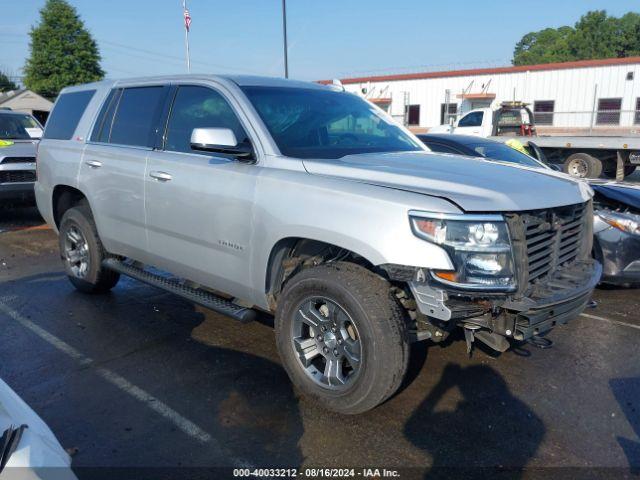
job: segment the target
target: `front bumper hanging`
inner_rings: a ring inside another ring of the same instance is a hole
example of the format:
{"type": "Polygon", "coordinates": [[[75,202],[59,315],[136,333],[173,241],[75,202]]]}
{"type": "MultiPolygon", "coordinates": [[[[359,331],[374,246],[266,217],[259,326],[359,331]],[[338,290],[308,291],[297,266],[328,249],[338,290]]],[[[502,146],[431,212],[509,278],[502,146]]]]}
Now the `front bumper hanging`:
{"type": "MultiPolygon", "coordinates": [[[[577,316],[585,309],[602,274],[602,265],[593,259],[585,259],[557,269],[551,276],[530,286],[522,296],[495,295],[478,298],[472,294],[440,288],[428,283],[409,282],[419,312],[430,318],[446,322],[452,321],[463,326],[473,327],[476,336],[481,339],[480,331],[521,341],[543,333],[577,316]]],[[[503,350],[505,344],[494,338],[496,345],[500,345],[499,350],[503,350]]]]}

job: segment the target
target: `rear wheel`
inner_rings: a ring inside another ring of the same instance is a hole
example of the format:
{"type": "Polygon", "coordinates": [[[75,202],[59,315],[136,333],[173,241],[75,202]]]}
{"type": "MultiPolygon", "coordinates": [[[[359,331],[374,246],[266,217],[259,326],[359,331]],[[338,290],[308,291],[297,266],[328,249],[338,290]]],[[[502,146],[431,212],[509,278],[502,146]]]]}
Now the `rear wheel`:
{"type": "Polygon", "coordinates": [[[119,279],[119,274],[102,266],[102,262],[107,254],[98,235],[90,208],[85,204],[81,204],[66,211],[61,219],[59,231],[59,239],[60,251],[68,278],[77,290],[87,293],[100,293],[107,292],[116,285],[119,279]]]}
{"type": "Polygon", "coordinates": [[[586,153],[574,153],[565,160],[563,167],[563,171],[568,174],[578,178],[598,178],[602,173],[603,166],[600,160],[586,153]]]}
{"type": "Polygon", "coordinates": [[[625,177],[631,175],[636,171],[637,167],[636,165],[629,165],[631,166],[626,166],[624,167],[625,177]]]}
{"type": "Polygon", "coordinates": [[[391,396],[400,385],[407,368],[409,350],[404,313],[391,294],[389,285],[385,280],[359,265],[339,262],[302,271],[288,282],[282,294],[276,314],[276,333],[278,349],[285,368],[294,384],[306,395],[313,398],[331,410],[347,414],[358,414],[373,408],[391,396]]]}

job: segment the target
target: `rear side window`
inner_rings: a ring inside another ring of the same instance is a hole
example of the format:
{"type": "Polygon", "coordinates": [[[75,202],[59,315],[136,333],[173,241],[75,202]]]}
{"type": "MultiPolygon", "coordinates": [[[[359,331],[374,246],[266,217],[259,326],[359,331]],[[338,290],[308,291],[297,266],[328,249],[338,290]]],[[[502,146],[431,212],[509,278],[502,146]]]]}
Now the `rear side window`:
{"type": "Polygon", "coordinates": [[[110,134],[109,143],[123,145],[151,147],[154,143],[155,131],[155,122],[160,110],[165,88],[161,86],[156,87],[145,87],[127,88],[123,90],[118,103],[110,134]]]}
{"type": "Polygon", "coordinates": [[[43,138],[56,139],[66,140],[71,139],[86,108],[95,93],[95,90],[85,90],[60,95],[51,114],[48,119],[43,138]]]}
{"type": "Polygon", "coordinates": [[[462,154],[460,152],[454,148],[443,144],[427,141],[423,141],[431,151],[441,153],[462,154]]]}
{"type": "Polygon", "coordinates": [[[111,127],[113,122],[113,116],[119,100],[122,90],[120,89],[113,89],[110,93],[101,110],[93,130],[91,137],[91,141],[96,142],[108,142],[111,131],[111,127]]]}

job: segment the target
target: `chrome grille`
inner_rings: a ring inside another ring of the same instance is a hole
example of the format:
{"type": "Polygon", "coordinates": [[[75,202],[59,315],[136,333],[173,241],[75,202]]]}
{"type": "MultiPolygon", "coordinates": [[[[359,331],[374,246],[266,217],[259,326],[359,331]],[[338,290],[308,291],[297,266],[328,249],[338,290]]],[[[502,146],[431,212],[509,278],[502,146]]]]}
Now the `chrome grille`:
{"type": "Polygon", "coordinates": [[[4,157],[6,158],[0,160],[0,163],[5,164],[27,163],[35,163],[37,158],[33,157],[4,157]]]}
{"type": "Polygon", "coordinates": [[[36,182],[36,171],[0,171],[0,183],[13,183],[36,182]]]}
{"type": "Polygon", "coordinates": [[[554,272],[557,268],[578,258],[585,235],[585,216],[587,212],[587,203],[527,213],[520,216],[523,223],[526,246],[528,278],[529,282],[542,278],[554,272]]]}

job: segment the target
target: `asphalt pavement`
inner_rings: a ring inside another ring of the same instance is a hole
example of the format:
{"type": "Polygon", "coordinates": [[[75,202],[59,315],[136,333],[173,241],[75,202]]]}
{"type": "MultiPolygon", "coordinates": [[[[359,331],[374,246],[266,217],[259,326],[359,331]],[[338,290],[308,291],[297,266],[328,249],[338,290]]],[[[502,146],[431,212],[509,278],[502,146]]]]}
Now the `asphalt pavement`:
{"type": "Polygon", "coordinates": [[[511,478],[610,476],[621,478],[640,473],[640,289],[600,289],[594,294],[599,306],[551,332],[552,348],[542,350],[527,344],[499,356],[479,347],[469,359],[463,338],[455,335],[444,345],[414,344],[409,375],[400,392],[375,410],[359,416],[343,416],[326,411],[298,395],[280,366],[270,316],[244,326],[156,289],[124,278],[110,294],[95,296],[77,293],[63,274],[54,233],[45,227],[34,209],[0,213],[0,376],[49,424],[63,446],[74,450],[73,465],[79,478],[88,478],[92,467],[345,467],[402,468],[406,478],[445,472],[487,472],[480,467],[497,468],[511,478]]]}

